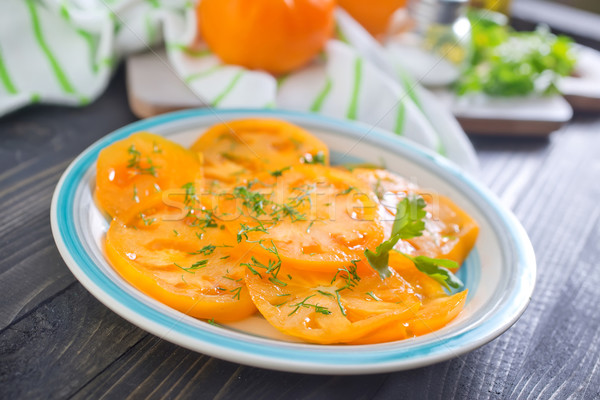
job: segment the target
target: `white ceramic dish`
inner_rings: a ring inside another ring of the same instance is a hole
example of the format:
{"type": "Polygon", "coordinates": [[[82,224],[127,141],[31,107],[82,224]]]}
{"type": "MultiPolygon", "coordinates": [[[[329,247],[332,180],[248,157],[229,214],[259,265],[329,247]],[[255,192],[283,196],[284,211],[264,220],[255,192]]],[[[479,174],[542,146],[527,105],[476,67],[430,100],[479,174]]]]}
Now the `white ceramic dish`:
{"type": "Polygon", "coordinates": [[[89,147],[67,169],[56,187],[51,208],[52,231],[59,251],[76,278],[98,299],[121,316],[142,328],[164,339],[196,351],[227,360],[260,367],[288,371],[327,374],[363,374],[415,368],[459,356],[484,344],[501,334],[514,323],[526,308],[535,283],[535,257],[526,233],[514,216],[500,204],[496,197],[448,161],[395,135],[362,125],[325,118],[317,115],[278,111],[231,111],[187,110],[137,122],[113,132],[89,147]],[[218,327],[182,314],[156,301],[134,289],[113,270],[103,255],[102,242],[108,223],[93,202],[96,157],[102,148],[137,131],[146,130],[163,135],[184,145],[189,145],[209,126],[221,121],[246,117],[277,117],[303,126],[321,138],[332,149],[332,163],[364,161],[376,163],[384,161],[387,168],[411,179],[421,186],[449,196],[480,223],[480,234],[475,248],[459,273],[469,291],[467,304],[460,316],[449,325],[434,333],[420,337],[392,343],[356,346],[338,345],[334,346],[314,345],[283,340],[274,330],[268,330],[258,317],[226,327],[218,327]]]}

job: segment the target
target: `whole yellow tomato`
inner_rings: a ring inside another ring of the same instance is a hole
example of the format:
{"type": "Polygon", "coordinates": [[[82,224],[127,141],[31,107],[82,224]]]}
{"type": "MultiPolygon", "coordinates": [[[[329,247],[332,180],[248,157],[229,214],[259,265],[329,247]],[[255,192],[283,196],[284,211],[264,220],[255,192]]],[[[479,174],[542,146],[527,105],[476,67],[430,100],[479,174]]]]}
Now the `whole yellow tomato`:
{"type": "Polygon", "coordinates": [[[338,0],[337,3],[343,8],[366,29],[375,36],[386,32],[391,17],[394,12],[400,8],[405,6],[407,0],[373,0],[369,1],[361,0],[338,0]]]}
{"type": "Polygon", "coordinates": [[[209,47],[226,63],[235,64],[254,69],[261,69],[276,74],[285,73],[300,67],[310,61],[323,47],[332,34],[334,25],[333,13],[335,4],[333,0],[202,0],[197,9],[200,30],[209,47]]]}

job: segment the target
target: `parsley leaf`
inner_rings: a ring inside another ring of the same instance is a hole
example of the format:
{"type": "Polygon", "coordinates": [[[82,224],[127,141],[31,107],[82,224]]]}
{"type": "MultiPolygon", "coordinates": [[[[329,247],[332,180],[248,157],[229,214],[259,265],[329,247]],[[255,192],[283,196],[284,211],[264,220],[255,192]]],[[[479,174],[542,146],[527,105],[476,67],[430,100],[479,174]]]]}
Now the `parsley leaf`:
{"type": "Polygon", "coordinates": [[[406,197],[398,203],[396,210],[396,218],[392,227],[392,237],[400,235],[399,239],[406,239],[421,236],[423,231],[425,228],[425,224],[423,220],[427,214],[425,210],[426,204],[424,200],[421,196],[414,196],[410,197],[406,197]]]}
{"type": "MultiPolygon", "coordinates": [[[[391,274],[389,267],[389,253],[394,247],[399,240],[404,239],[421,236],[425,227],[423,219],[426,215],[425,206],[427,205],[421,196],[404,198],[397,206],[396,218],[392,227],[392,234],[390,238],[377,246],[375,253],[367,248],[364,253],[371,267],[377,271],[382,279],[388,278],[391,274]]],[[[403,253],[399,253],[412,261],[418,270],[426,274],[441,284],[448,289],[452,288],[457,289],[464,285],[449,269],[456,269],[460,266],[455,261],[444,259],[436,259],[424,256],[417,256],[413,257],[403,253]]]]}
{"type": "Polygon", "coordinates": [[[392,274],[388,266],[389,258],[389,253],[400,238],[398,237],[391,237],[391,238],[377,246],[375,252],[371,251],[370,249],[366,249],[364,253],[368,262],[372,268],[376,270],[379,274],[382,280],[383,279],[387,278],[392,274]]]}
{"type": "Polygon", "coordinates": [[[379,274],[382,279],[389,277],[391,273],[388,267],[389,253],[394,247],[399,240],[404,239],[421,236],[425,226],[423,219],[426,215],[425,209],[426,204],[422,197],[418,196],[406,197],[398,203],[396,210],[396,218],[392,227],[392,234],[390,238],[377,246],[375,252],[367,248],[364,253],[369,263],[379,274]]]}
{"type": "Polygon", "coordinates": [[[463,285],[462,281],[451,272],[450,269],[455,269],[459,268],[458,263],[447,259],[437,259],[424,256],[420,256],[412,257],[402,253],[406,257],[412,260],[418,270],[426,274],[441,284],[448,289],[452,288],[457,289],[461,288],[463,285]]]}

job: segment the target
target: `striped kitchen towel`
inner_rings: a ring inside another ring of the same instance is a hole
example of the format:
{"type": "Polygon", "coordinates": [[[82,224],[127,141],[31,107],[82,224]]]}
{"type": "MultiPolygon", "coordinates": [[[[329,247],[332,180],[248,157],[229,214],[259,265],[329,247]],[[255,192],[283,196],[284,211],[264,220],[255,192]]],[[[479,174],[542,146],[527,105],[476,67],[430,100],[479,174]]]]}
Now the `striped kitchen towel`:
{"type": "Polygon", "coordinates": [[[152,46],[166,46],[168,59],[164,60],[205,104],[218,108],[276,108],[315,112],[334,117],[356,120],[391,131],[445,155],[467,169],[475,171],[477,163],[475,154],[464,133],[449,112],[440,106],[432,95],[396,66],[392,65],[378,43],[363,30],[354,20],[341,10],[336,13],[337,37],[328,42],[322,55],[309,66],[278,79],[267,73],[224,64],[202,44],[198,37],[194,2],[187,0],[1,0],[0,5],[0,116],[31,103],[39,102],[52,104],[85,105],[99,96],[105,88],[118,61],[125,55],[139,51],[153,51],[152,46]]]}

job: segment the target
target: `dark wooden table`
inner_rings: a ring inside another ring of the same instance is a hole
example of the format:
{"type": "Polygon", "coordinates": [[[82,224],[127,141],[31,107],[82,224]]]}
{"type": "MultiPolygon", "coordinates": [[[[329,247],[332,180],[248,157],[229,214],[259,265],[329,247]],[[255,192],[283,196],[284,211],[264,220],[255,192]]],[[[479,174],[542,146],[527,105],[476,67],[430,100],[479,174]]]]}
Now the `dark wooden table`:
{"type": "Polygon", "coordinates": [[[291,374],[243,366],[191,352],[153,336],[127,322],[99,302],[76,281],[58,254],[50,231],[49,208],[54,186],[70,161],[95,140],[134,119],[125,100],[124,79],[121,71],[103,96],[87,108],[33,107],[0,119],[0,399],[61,398],[252,398],[344,398],[472,399],[505,398],[600,398],[600,115],[579,116],[566,128],[553,134],[549,140],[473,139],[481,161],[481,179],[513,210],[527,229],[536,251],[539,271],[535,293],[525,314],[510,330],[490,343],[462,357],[416,370],[386,374],[344,377],[291,374]]]}

